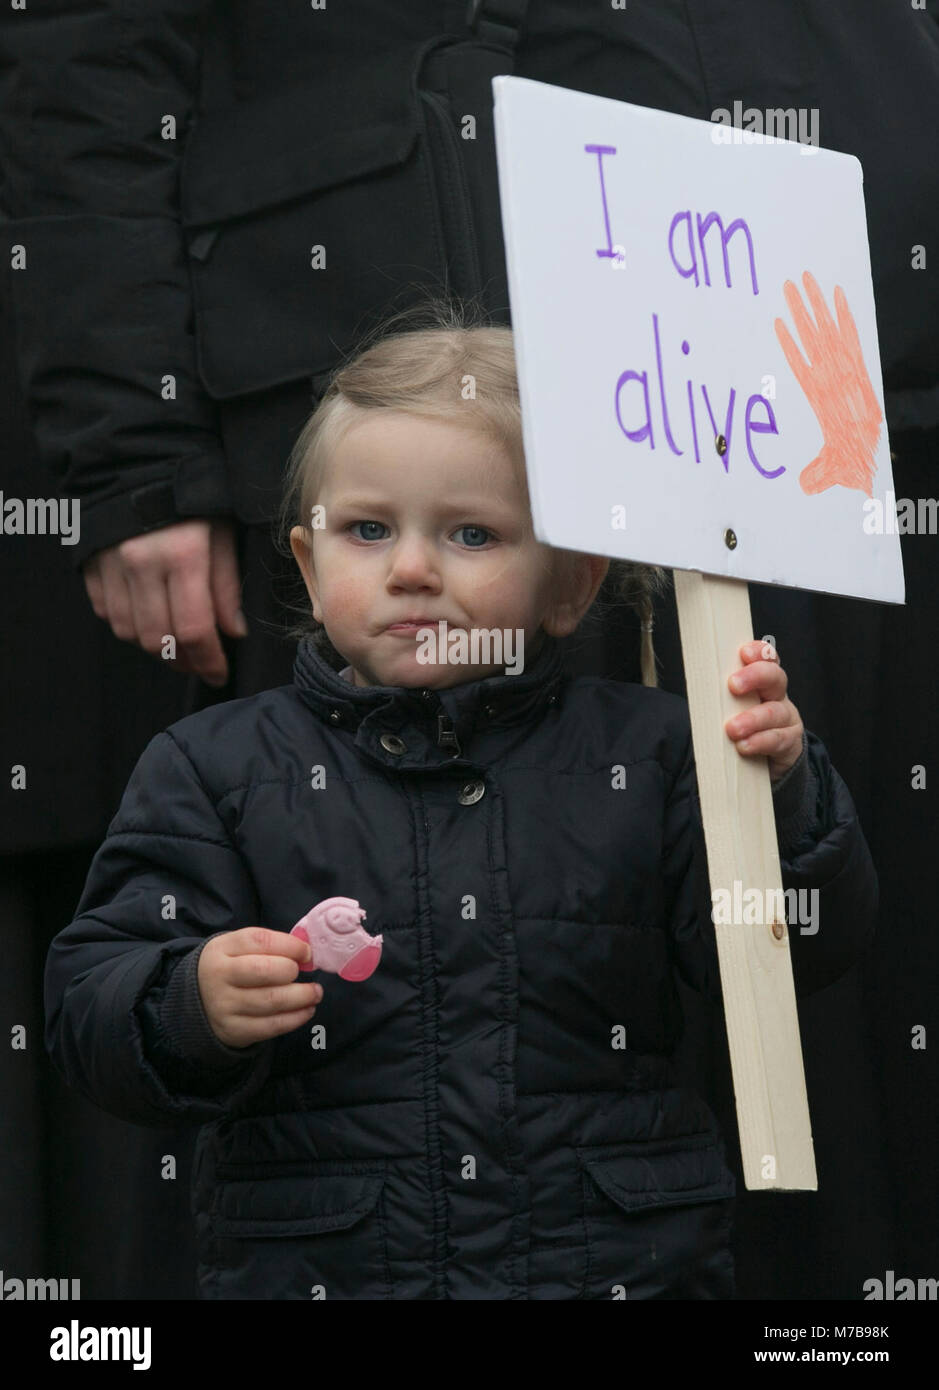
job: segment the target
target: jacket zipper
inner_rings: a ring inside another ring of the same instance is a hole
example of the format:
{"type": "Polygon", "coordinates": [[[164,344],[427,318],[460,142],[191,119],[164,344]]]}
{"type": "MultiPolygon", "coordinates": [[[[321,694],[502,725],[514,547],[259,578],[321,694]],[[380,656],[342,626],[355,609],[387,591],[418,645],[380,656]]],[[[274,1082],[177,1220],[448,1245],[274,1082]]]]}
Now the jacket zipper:
{"type": "Polygon", "coordinates": [[[438,735],[437,742],[440,747],[452,749],[454,756],[460,756],[461,748],[449,716],[441,713],[438,717],[438,735]]]}

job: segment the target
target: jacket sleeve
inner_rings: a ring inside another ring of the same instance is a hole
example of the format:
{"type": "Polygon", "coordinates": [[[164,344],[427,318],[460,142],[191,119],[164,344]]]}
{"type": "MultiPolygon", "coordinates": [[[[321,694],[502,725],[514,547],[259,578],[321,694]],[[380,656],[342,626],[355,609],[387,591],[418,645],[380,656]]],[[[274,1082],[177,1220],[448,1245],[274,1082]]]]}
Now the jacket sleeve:
{"type": "Polygon", "coordinates": [[[179,161],[198,93],[202,26],[211,7],[207,0],[101,0],[93,5],[48,0],[8,13],[0,28],[0,155],[3,209],[20,383],[29,408],[41,462],[58,478],[60,491],[81,501],[81,537],[70,553],[76,567],[95,551],[188,516],[221,515],[232,511],[214,408],[197,377],[190,286],[179,216],[179,161]]]}
{"type": "MultiPolygon", "coordinates": [[[[847,786],[831,763],[826,747],[818,737],[806,730],[803,756],[806,760],[802,805],[793,805],[791,787],[773,790],[783,888],[797,890],[787,901],[787,923],[796,995],[809,995],[833,983],[861,958],[873,935],[877,919],[879,893],[876,872],[847,786]]],[[[722,996],[703,826],[690,735],[666,805],[664,840],[664,879],[674,966],[690,986],[719,1001],[722,996]]]]}
{"type": "Polygon", "coordinates": [[[212,1120],[255,1093],[267,1080],[277,1038],[233,1050],[213,1035],[201,1007],[196,977],[197,956],[208,937],[261,922],[254,884],[193,764],[170,733],[161,733],[149,744],[138,762],[106,839],[93,860],[73,922],[51,942],[45,969],[46,1047],[66,1081],[103,1109],[135,1123],[157,1126],[212,1120]]]}

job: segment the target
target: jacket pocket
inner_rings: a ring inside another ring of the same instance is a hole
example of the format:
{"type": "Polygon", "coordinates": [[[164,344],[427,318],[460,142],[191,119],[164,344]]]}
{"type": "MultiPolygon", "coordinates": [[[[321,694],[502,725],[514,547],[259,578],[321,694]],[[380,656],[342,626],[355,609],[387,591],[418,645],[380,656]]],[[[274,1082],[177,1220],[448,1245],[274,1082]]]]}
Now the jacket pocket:
{"type": "Polygon", "coordinates": [[[577,1148],[581,1173],[585,1255],[584,1298],[733,1298],[733,1266],[729,1240],[736,1184],[713,1134],[662,1142],[577,1148]]]}
{"type": "Polygon", "coordinates": [[[420,87],[421,72],[430,51],[455,41],[437,37],[419,47],[409,42],[374,55],[325,64],[311,73],[311,82],[203,117],[190,135],[182,160],[181,217],[187,239],[195,318],[194,325],[199,373],[209,395],[221,401],[305,378],[323,377],[391,305],[404,284],[412,297],[445,289],[451,256],[460,266],[464,289],[474,291],[478,274],[471,209],[456,131],[442,98],[420,87]]]}
{"type": "Polygon", "coordinates": [[[214,1243],[209,1258],[220,1298],[325,1299],[382,1299],[394,1297],[387,1251],[383,1192],[387,1173],[369,1164],[326,1164],[323,1171],[218,1181],[209,1224],[214,1243]]]}

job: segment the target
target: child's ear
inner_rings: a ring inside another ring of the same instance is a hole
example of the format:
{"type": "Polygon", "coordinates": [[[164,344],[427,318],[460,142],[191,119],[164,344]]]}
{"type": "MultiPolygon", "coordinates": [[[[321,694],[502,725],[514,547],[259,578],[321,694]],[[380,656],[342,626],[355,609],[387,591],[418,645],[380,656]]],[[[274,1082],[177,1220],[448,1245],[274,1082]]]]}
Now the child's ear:
{"type": "Polygon", "coordinates": [[[312,555],[312,543],[305,529],[299,525],[292,528],[290,535],[290,545],[304,581],[311,602],[314,618],[318,623],[323,621],[319,610],[318,589],[312,555]]]}
{"type": "Polygon", "coordinates": [[[542,624],[543,629],[551,636],[562,637],[574,632],[593,602],[609,569],[609,558],[582,553],[562,552],[554,579],[553,593],[542,624]]]}

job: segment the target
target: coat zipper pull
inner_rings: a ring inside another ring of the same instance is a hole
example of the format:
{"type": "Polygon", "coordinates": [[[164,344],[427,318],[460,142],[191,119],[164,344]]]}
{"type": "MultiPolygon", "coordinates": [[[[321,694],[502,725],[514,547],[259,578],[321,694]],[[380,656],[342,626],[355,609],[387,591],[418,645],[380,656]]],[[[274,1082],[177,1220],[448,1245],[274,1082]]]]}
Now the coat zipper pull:
{"type": "Polygon", "coordinates": [[[451,749],[456,757],[462,751],[448,714],[438,714],[438,746],[451,749]]]}

